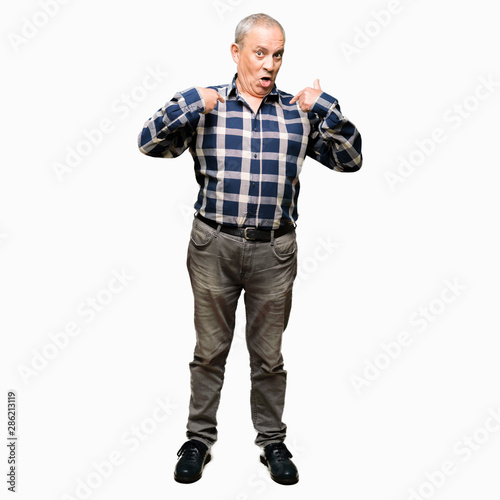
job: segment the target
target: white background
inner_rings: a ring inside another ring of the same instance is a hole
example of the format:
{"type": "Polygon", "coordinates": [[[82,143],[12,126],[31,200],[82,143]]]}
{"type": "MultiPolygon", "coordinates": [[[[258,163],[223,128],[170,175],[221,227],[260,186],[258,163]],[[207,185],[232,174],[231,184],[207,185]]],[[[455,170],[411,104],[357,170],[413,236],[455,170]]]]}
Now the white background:
{"type": "MultiPolygon", "coordinates": [[[[166,498],[236,500],[277,498],[298,499],[318,491],[328,498],[406,500],[414,489],[421,498],[452,499],[499,498],[500,425],[489,416],[499,411],[499,336],[498,140],[499,86],[497,17],[490,1],[322,1],[303,3],[238,0],[169,2],[68,1],[48,18],[36,0],[6,4],[2,18],[2,151],[0,189],[0,283],[2,352],[1,435],[6,437],[7,391],[15,390],[18,402],[18,498],[166,498]],[[279,19],[288,34],[284,61],[278,80],[279,88],[294,94],[320,77],[322,89],[338,98],[344,114],[358,126],[363,138],[364,167],[356,175],[333,172],[310,159],[304,162],[298,231],[300,272],[283,350],[289,375],[285,419],[290,433],[287,442],[302,475],[298,486],[284,487],[271,482],[259,461],[250,419],[248,359],[240,320],[228,364],[219,417],[219,439],[202,480],[190,487],[173,482],[176,453],[183,442],[189,395],[189,363],[193,351],[192,299],[185,261],[196,186],[189,152],[175,160],[152,159],[139,153],[135,142],[145,120],[182,88],[229,83],[236,71],[228,50],[238,20],[261,10],[279,19]],[[53,165],[65,163],[69,148],[81,147],[88,155],[58,178],[53,165]],[[415,167],[392,189],[386,177],[411,157],[415,167]],[[130,276],[120,293],[105,292],[114,272],[130,276]],[[108,133],[94,134],[95,144],[85,150],[85,134],[99,127],[106,120],[108,133]],[[86,301],[96,295],[107,303],[91,318],[86,301]],[[60,333],[73,321],[80,333],[70,338],[60,333]],[[392,344],[404,331],[411,344],[398,348],[392,344]],[[452,471],[446,476],[435,473],[445,461],[452,471]],[[430,144],[435,129],[441,129],[440,144],[430,144]],[[393,346],[393,359],[384,353],[382,345],[393,346]],[[417,141],[427,144],[427,153],[418,153],[417,141]],[[352,378],[366,380],[357,391],[352,378]],[[158,80],[143,79],[154,70],[158,80]],[[357,51],[346,56],[346,43],[357,51]],[[130,437],[140,427],[141,440],[130,437]],[[56,336],[65,347],[53,347],[56,336]]],[[[2,494],[7,491],[7,439],[1,445],[2,494]]]]}

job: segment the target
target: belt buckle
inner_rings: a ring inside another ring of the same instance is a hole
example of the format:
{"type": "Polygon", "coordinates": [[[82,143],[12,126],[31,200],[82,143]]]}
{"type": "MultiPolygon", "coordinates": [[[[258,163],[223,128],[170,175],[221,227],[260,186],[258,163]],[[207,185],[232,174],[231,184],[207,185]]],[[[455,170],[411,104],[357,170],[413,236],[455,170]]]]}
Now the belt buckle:
{"type": "Polygon", "coordinates": [[[256,231],[256,228],[249,227],[245,227],[247,228],[244,228],[244,238],[247,240],[253,241],[257,238],[253,237],[249,237],[247,234],[248,229],[249,230],[256,231]]]}

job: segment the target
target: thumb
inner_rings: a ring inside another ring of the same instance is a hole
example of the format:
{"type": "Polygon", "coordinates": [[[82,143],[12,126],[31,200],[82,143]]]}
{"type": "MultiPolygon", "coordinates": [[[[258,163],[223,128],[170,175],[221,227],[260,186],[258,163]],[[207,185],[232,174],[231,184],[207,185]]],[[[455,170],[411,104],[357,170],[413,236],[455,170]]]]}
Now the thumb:
{"type": "Polygon", "coordinates": [[[225,100],[222,95],[218,93],[218,95],[217,100],[222,103],[226,102],[225,101],[225,100]]]}
{"type": "Polygon", "coordinates": [[[319,79],[316,79],[314,82],[313,87],[314,89],[321,90],[320,84],[319,83],[319,79]]]}

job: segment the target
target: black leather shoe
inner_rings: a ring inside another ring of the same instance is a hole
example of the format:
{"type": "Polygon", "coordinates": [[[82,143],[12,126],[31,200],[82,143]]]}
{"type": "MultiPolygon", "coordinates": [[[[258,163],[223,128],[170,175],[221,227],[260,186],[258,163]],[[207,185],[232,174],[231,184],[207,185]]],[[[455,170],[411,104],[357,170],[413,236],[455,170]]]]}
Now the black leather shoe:
{"type": "Polygon", "coordinates": [[[191,439],[183,444],[177,454],[179,458],[174,473],[174,478],[177,482],[186,484],[198,481],[202,476],[203,468],[211,459],[207,446],[203,443],[197,440],[191,439]]]}
{"type": "Polygon", "coordinates": [[[299,476],[297,468],[291,460],[292,455],[287,448],[284,443],[274,443],[267,445],[264,449],[263,453],[260,457],[261,462],[268,467],[272,479],[276,482],[283,485],[291,485],[296,484],[299,480],[299,476]]]}

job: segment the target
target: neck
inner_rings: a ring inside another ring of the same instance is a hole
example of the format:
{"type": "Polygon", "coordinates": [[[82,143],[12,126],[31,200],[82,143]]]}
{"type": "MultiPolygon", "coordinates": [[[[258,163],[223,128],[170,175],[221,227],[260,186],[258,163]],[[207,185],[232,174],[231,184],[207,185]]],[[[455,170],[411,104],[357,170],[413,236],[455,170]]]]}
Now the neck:
{"type": "Polygon", "coordinates": [[[250,99],[256,101],[262,101],[267,94],[263,95],[256,95],[246,90],[244,86],[240,80],[238,76],[236,79],[236,85],[239,93],[242,94],[245,98],[250,99]]]}

